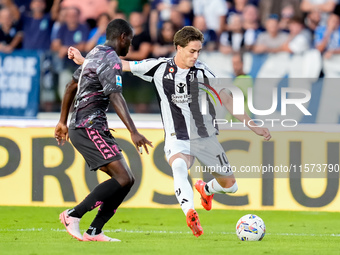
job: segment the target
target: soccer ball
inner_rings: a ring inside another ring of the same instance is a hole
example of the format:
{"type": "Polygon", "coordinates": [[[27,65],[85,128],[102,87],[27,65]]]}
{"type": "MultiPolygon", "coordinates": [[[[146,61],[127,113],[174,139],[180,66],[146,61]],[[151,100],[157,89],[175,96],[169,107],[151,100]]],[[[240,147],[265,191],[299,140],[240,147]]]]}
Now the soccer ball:
{"type": "Polygon", "coordinates": [[[236,233],[238,237],[241,241],[259,241],[263,239],[266,230],[264,222],[261,218],[256,215],[252,214],[248,214],[240,218],[236,225],[236,233]]]}

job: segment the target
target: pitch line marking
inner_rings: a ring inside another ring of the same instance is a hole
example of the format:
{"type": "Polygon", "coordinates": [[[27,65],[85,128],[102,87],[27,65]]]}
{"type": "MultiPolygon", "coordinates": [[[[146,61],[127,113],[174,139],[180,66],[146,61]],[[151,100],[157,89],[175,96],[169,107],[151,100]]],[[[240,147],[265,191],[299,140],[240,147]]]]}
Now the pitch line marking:
{"type": "MultiPolygon", "coordinates": [[[[150,234],[148,233],[161,234],[191,234],[191,231],[174,231],[152,230],[139,230],[117,229],[113,229],[111,230],[104,230],[104,232],[118,233],[122,232],[125,233],[150,234]]],[[[55,228],[48,229],[44,228],[27,228],[25,229],[0,229],[0,232],[36,232],[34,231],[41,232],[45,232],[49,231],[58,232],[66,232],[66,230],[65,229],[55,228]]],[[[340,234],[315,234],[295,233],[266,233],[266,235],[279,236],[300,236],[331,237],[340,237],[340,234]]],[[[216,234],[235,235],[235,232],[205,232],[208,234],[216,234]]]]}

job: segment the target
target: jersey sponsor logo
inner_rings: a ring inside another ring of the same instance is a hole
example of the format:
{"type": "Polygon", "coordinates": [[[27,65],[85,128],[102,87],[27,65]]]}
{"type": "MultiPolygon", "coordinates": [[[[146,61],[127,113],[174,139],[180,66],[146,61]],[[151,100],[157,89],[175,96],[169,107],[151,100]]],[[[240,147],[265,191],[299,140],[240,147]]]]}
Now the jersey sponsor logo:
{"type": "Polygon", "coordinates": [[[116,75],[116,85],[118,86],[122,86],[122,77],[120,75],[116,75]]]}
{"type": "Polygon", "coordinates": [[[165,76],[164,75],[164,79],[174,80],[173,79],[173,75],[170,73],[168,74],[165,76]]]}
{"type": "Polygon", "coordinates": [[[136,65],[142,63],[144,61],[134,61],[135,66],[136,65]]]}
{"type": "Polygon", "coordinates": [[[176,90],[177,92],[182,94],[183,93],[186,91],[186,84],[184,83],[180,83],[176,85],[176,90]]]}
{"type": "Polygon", "coordinates": [[[170,73],[172,73],[176,70],[172,67],[170,67],[169,70],[170,73]]]}
{"type": "Polygon", "coordinates": [[[192,95],[190,94],[172,94],[171,97],[171,102],[175,104],[190,103],[192,103],[192,95]]]}
{"type": "Polygon", "coordinates": [[[114,69],[120,70],[121,69],[119,64],[116,63],[113,68],[114,69]]]}

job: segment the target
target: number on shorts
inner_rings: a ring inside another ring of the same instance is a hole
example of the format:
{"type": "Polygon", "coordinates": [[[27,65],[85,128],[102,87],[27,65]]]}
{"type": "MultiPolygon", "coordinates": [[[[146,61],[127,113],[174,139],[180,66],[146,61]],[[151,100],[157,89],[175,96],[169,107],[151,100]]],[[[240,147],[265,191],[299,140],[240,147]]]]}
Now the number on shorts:
{"type": "Polygon", "coordinates": [[[220,163],[220,165],[228,165],[228,160],[225,153],[221,153],[221,155],[217,155],[216,157],[217,157],[220,163]]]}

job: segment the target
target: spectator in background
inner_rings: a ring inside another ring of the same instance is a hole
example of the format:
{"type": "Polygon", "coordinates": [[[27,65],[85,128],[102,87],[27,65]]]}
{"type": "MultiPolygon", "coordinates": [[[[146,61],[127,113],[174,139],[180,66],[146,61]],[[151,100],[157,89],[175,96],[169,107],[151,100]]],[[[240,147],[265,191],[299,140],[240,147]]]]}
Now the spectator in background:
{"type": "Polygon", "coordinates": [[[106,30],[107,26],[111,20],[111,18],[109,14],[107,13],[102,13],[97,19],[97,26],[90,31],[89,37],[85,47],[85,51],[88,52],[97,45],[102,44],[104,44],[106,40],[106,30]]]}
{"type": "Polygon", "coordinates": [[[53,22],[57,17],[60,3],[61,0],[54,0],[52,8],[50,13],[45,13],[46,4],[45,0],[31,0],[30,7],[31,13],[24,14],[22,18],[23,28],[23,49],[36,50],[49,50],[51,45],[51,34],[53,22]]]}
{"type": "Polygon", "coordinates": [[[80,15],[79,19],[81,23],[85,23],[88,19],[92,19],[96,20],[99,16],[100,14],[108,11],[109,9],[109,5],[108,0],[63,0],[61,6],[61,7],[65,8],[74,7],[78,8],[80,11],[80,15]]]}
{"type": "MultiPolygon", "coordinates": [[[[248,0],[247,3],[247,4],[251,4],[257,6],[257,7],[259,6],[259,2],[262,0],[248,0]]],[[[233,5],[234,7],[234,3],[235,1],[233,0],[226,0],[228,7],[229,10],[232,9],[233,5]]]]}
{"type": "Polygon", "coordinates": [[[11,12],[11,10],[5,7],[0,10],[0,52],[7,53],[11,53],[12,51],[21,47],[22,36],[22,32],[14,22],[14,18],[11,12]]]}
{"type": "Polygon", "coordinates": [[[202,45],[203,49],[206,51],[213,51],[217,50],[218,40],[218,38],[216,32],[213,30],[209,29],[208,30],[206,25],[205,18],[202,16],[196,16],[194,20],[194,24],[193,25],[203,33],[204,37],[204,41],[202,45]]]}
{"type": "MultiPolygon", "coordinates": [[[[14,2],[18,9],[20,13],[24,13],[28,11],[29,11],[30,5],[31,0],[11,0],[14,2]]],[[[1,3],[1,0],[0,1],[1,3]]],[[[51,4],[52,6],[52,3],[51,4]]]]}
{"type": "MultiPolygon", "coordinates": [[[[218,36],[220,36],[224,29],[226,17],[228,11],[226,2],[223,0],[193,0],[193,9],[195,17],[194,18],[194,23],[199,25],[205,27],[205,31],[213,31],[218,36]],[[202,18],[204,19],[204,24],[202,19],[202,18]]],[[[210,33],[212,32],[207,32],[210,33]]]]}
{"type": "Polygon", "coordinates": [[[276,53],[282,51],[282,47],[284,43],[288,40],[288,34],[279,30],[279,20],[278,15],[274,14],[273,14],[268,17],[268,18],[266,22],[266,31],[260,34],[253,49],[253,52],[257,54],[270,53],[276,53]]]}
{"type": "Polygon", "coordinates": [[[293,7],[293,16],[288,17],[291,18],[294,16],[298,17],[302,19],[303,18],[303,14],[300,9],[300,1],[302,0],[260,0],[259,5],[260,18],[260,22],[262,26],[265,26],[266,21],[267,17],[271,14],[276,14],[280,16],[281,20],[285,17],[279,15],[282,15],[282,11],[285,7],[289,5],[293,7]]]}
{"type": "Polygon", "coordinates": [[[150,56],[152,49],[151,39],[149,34],[146,30],[144,26],[146,19],[146,18],[142,13],[138,12],[134,12],[130,14],[129,22],[133,28],[134,34],[129,52],[126,57],[127,59],[136,60],[142,60],[150,57],[150,56]]]}
{"type": "Polygon", "coordinates": [[[339,0],[302,0],[300,7],[303,12],[308,13],[314,10],[318,10],[321,14],[320,26],[326,26],[329,14],[333,11],[338,1],[339,0]]]}
{"type": "Polygon", "coordinates": [[[258,10],[256,6],[251,4],[245,6],[242,13],[243,23],[243,28],[245,32],[245,36],[244,41],[245,39],[246,50],[251,50],[256,41],[256,40],[258,36],[263,30],[264,29],[260,28],[259,21],[258,10]]]}
{"type": "Polygon", "coordinates": [[[328,59],[329,58],[331,58],[333,54],[339,54],[340,52],[340,37],[339,18],[340,17],[335,14],[331,14],[329,17],[328,21],[327,26],[320,26],[316,29],[314,43],[316,49],[317,49],[322,53],[324,53],[324,57],[328,59]]]}
{"type": "MultiPolygon", "coordinates": [[[[130,72],[123,72],[123,79],[130,86],[126,86],[123,90],[123,95],[132,111],[136,113],[145,113],[149,112],[150,104],[155,97],[155,92],[152,86],[146,81],[142,80],[135,76],[130,72]]],[[[125,59],[137,61],[146,59],[151,57],[152,48],[151,39],[149,34],[146,30],[144,26],[146,19],[142,12],[132,12],[130,15],[129,20],[134,32],[134,36],[131,43],[130,49],[125,59]]]]}
{"type": "Polygon", "coordinates": [[[250,29],[256,30],[260,27],[259,23],[259,19],[258,10],[256,6],[251,4],[247,5],[246,6],[243,10],[242,14],[243,18],[243,26],[245,30],[250,29]]]}
{"type": "Polygon", "coordinates": [[[12,17],[13,21],[18,22],[20,18],[20,12],[17,6],[13,1],[14,0],[0,0],[0,10],[4,8],[7,8],[9,11],[12,17]]]}
{"type": "MultiPolygon", "coordinates": [[[[240,88],[243,93],[244,97],[244,108],[246,113],[250,116],[252,116],[252,114],[248,106],[248,88],[254,87],[253,86],[253,81],[251,76],[246,74],[245,75],[244,68],[243,55],[239,52],[237,52],[232,54],[232,63],[234,74],[233,85],[239,88],[240,88]]],[[[226,117],[228,121],[232,120],[234,122],[238,122],[240,121],[231,114],[229,112],[226,117]]]]}
{"type": "Polygon", "coordinates": [[[52,27],[51,37],[51,41],[55,40],[57,37],[58,32],[61,26],[65,24],[67,12],[67,9],[65,8],[60,8],[57,18],[52,27]]]}
{"type": "Polygon", "coordinates": [[[163,23],[161,31],[160,30],[159,36],[157,41],[153,46],[152,54],[154,58],[164,57],[168,57],[172,56],[175,52],[175,48],[173,44],[173,38],[176,31],[174,24],[170,21],[167,21],[163,23]]]}
{"type": "Polygon", "coordinates": [[[84,52],[89,32],[87,26],[80,22],[80,10],[75,7],[68,7],[66,9],[65,24],[62,25],[58,31],[56,38],[52,42],[51,49],[55,54],[53,59],[55,71],[59,74],[58,79],[58,94],[60,99],[64,95],[65,84],[69,81],[72,74],[77,68],[77,65],[71,60],[67,59],[67,52],[69,47],[72,46],[77,47],[80,51],[84,52]]]}
{"type": "Polygon", "coordinates": [[[152,3],[150,15],[149,28],[150,34],[153,41],[157,40],[157,34],[161,27],[163,22],[167,21],[171,21],[178,29],[186,25],[191,25],[191,19],[190,15],[192,10],[191,0],[153,0],[152,3]]]}
{"type": "Polygon", "coordinates": [[[242,14],[244,10],[244,9],[248,3],[248,0],[234,0],[233,2],[232,0],[232,5],[230,9],[229,7],[228,13],[228,17],[234,14],[242,14]]]}
{"type": "Polygon", "coordinates": [[[154,1],[144,0],[128,0],[130,1],[122,0],[109,0],[109,9],[108,9],[110,16],[114,18],[115,19],[122,18],[115,15],[120,14],[118,15],[123,14],[125,15],[125,19],[129,17],[132,12],[142,12],[144,17],[148,17],[150,13],[150,6],[149,2],[150,2],[154,1]]]}
{"type": "MultiPolygon", "coordinates": [[[[116,11],[114,15],[113,17],[112,15],[113,19],[120,19],[127,20],[127,17],[124,12],[120,11],[116,11]]],[[[144,15],[144,14],[143,12],[143,16],[148,17],[144,15]]]]}
{"type": "Polygon", "coordinates": [[[311,32],[312,36],[313,38],[315,33],[315,32],[320,23],[321,19],[321,13],[320,11],[315,9],[308,13],[305,19],[305,25],[307,29],[311,32]]]}
{"type": "Polygon", "coordinates": [[[219,51],[223,53],[224,54],[229,54],[235,52],[239,52],[245,45],[245,36],[243,28],[242,17],[242,15],[238,14],[233,14],[229,19],[229,30],[228,32],[224,32],[221,34],[220,41],[219,51]]]}
{"type": "Polygon", "coordinates": [[[289,25],[289,36],[287,41],[283,44],[282,49],[284,51],[295,54],[300,54],[304,52],[309,49],[310,49],[311,36],[309,31],[304,28],[304,24],[302,20],[298,17],[294,17],[290,20],[289,25]]]}
{"type": "Polygon", "coordinates": [[[291,18],[295,17],[295,12],[294,7],[290,4],[284,5],[281,11],[281,18],[279,24],[279,28],[284,31],[287,32],[289,32],[289,23],[291,19],[291,18]]]}
{"type": "MultiPolygon", "coordinates": [[[[61,26],[57,34],[56,39],[52,43],[52,50],[58,53],[59,59],[66,59],[68,47],[73,46],[77,48],[81,51],[85,51],[85,46],[88,36],[88,29],[86,25],[80,23],[80,9],[73,7],[69,7],[66,11],[65,24],[61,26]]],[[[72,61],[68,61],[71,63],[72,61]]]]}

